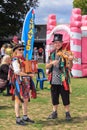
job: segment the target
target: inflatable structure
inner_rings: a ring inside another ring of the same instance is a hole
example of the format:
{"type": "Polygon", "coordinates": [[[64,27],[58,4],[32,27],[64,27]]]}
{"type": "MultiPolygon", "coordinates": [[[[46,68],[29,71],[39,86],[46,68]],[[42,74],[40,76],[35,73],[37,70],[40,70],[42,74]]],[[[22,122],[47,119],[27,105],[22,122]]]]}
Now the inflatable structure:
{"type": "Polygon", "coordinates": [[[54,50],[52,41],[53,37],[54,32],[55,33],[58,33],[63,34],[63,47],[69,50],[70,49],[73,53],[74,55],[77,59],[77,61],[73,61],[73,65],[72,72],[73,77],[86,77],[87,75],[87,15],[81,15],[81,9],[79,8],[75,8],[72,10],[72,14],[70,20],[70,24],[66,25],[65,24],[59,25],[57,25],[56,16],[57,15],[53,14],[49,15],[47,25],[47,30],[46,47],[46,63],[48,60],[49,52],[53,51],[54,50]]]}

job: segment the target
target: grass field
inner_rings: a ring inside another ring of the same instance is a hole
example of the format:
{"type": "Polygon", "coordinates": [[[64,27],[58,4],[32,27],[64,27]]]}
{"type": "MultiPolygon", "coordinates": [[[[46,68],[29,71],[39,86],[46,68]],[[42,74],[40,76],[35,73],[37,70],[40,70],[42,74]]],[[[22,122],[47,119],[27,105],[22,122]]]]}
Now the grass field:
{"type": "MultiPolygon", "coordinates": [[[[47,80],[44,85],[44,89],[42,90],[39,89],[39,85],[37,91],[37,98],[35,99],[31,99],[31,102],[29,102],[28,111],[29,117],[35,120],[35,124],[28,124],[25,126],[20,126],[16,125],[15,120],[14,103],[15,102],[11,100],[11,96],[7,96],[7,97],[0,94],[0,130],[87,130],[87,79],[85,78],[72,78],[71,81],[72,91],[71,98],[71,102],[70,109],[72,117],[72,121],[67,122],[66,120],[65,122],[65,115],[64,108],[62,104],[61,97],[60,98],[60,103],[58,111],[58,119],[54,120],[47,120],[48,115],[52,112],[52,107],[50,95],[50,90],[49,83],[47,80]]],[[[22,117],[22,111],[20,111],[21,115],[22,117]]],[[[41,67],[43,66],[44,67],[42,64],[41,67]]]]}

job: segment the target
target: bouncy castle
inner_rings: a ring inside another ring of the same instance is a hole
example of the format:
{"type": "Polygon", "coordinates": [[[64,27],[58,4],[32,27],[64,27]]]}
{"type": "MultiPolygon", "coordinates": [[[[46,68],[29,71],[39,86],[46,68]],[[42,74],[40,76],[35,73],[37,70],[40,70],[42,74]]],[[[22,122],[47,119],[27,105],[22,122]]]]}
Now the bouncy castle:
{"type": "Polygon", "coordinates": [[[70,20],[70,24],[64,24],[58,25],[56,20],[56,16],[55,14],[51,14],[48,16],[47,29],[46,47],[46,61],[47,63],[48,59],[49,52],[53,51],[54,48],[53,47],[52,38],[53,40],[53,34],[58,33],[63,34],[63,44],[65,48],[73,52],[74,55],[77,59],[77,61],[73,61],[72,73],[73,77],[86,77],[87,75],[87,15],[81,15],[81,9],[79,8],[74,8],[72,11],[71,17],[70,20]]]}

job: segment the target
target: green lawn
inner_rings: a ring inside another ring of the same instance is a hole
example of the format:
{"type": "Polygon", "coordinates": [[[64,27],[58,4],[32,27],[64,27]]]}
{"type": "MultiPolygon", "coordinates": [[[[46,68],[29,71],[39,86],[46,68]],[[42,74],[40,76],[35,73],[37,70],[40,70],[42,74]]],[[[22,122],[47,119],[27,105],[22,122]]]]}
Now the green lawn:
{"type": "MultiPolygon", "coordinates": [[[[42,90],[41,91],[38,85],[37,94],[37,98],[35,99],[31,99],[31,102],[29,102],[28,113],[30,117],[31,118],[35,120],[35,124],[28,124],[25,126],[19,126],[15,124],[15,118],[14,105],[14,101],[12,101],[10,95],[9,97],[3,96],[4,95],[0,94],[0,130],[37,130],[87,130],[87,79],[85,78],[72,78],[71,81],[72,90],[71,99],[71,104],[70,109],[72,117],[72,121],[69,122],[65,121],[65,115],[64,108],[62,104],[61,97],[60,99],[60,103],[58,111],[58,119],[54,120],[48,120],[46,119],[48,116],[52,111],[52,107],[50,95],[50,86],[48,81],[46,81],[44,85],[44,89],[42,90]]],[[[38,66],[40,67],[44,67],[44,71],[45,69],[45,68],[43,64],[38,66]]],[[[21,113],[21,117],[22,115],[22,111],[20,111],[21,113]]]]}

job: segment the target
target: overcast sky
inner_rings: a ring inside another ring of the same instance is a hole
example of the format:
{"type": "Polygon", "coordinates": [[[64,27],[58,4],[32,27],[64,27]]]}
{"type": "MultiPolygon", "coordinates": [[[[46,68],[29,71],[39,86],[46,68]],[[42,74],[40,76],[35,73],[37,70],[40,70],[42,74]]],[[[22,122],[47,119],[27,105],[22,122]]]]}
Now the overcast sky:
{"type": "Polygon", "coordinates": [[[35,10],[35,24],[46,24],[48,19],[48,16],[51,14],[56,14],[57,22],[58,23],[69,23],[72,9],[72,4],[73,0],[39,0],[39,8],[38,6],[35,10]]]}

